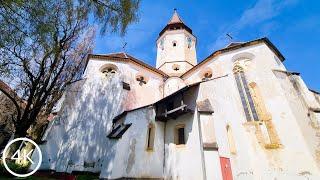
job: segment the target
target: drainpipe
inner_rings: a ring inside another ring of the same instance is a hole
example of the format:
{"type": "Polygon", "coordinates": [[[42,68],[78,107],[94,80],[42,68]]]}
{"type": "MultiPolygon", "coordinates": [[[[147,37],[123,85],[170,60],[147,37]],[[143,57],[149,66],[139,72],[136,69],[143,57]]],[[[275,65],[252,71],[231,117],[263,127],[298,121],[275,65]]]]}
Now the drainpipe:
{"type": "Polygon", "coordinates": [[[203,178],[205,180],[207,180],[206,173],[205,160],[204,155],[203,144],[202,133],[200,119],[200,114],[196,109],[198,126],[199,138],[200,144],[201,158],[202,162],[203,178]]]}

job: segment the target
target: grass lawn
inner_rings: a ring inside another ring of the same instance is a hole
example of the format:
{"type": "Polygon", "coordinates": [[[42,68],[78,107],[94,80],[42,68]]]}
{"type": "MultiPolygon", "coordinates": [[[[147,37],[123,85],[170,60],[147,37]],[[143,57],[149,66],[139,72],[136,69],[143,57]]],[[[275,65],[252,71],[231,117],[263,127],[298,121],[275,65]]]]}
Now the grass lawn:
{"type": "MultiPolygon", "coordinates": [[[[21,178],[10,176],[6,176],[0,175],[0,180],[10,180],[15,179],[20,180],[18,179],[29,180],[60,180],[64,179],[63,177],[59,178],[48,177],[42,176],[30,176],[25,178],[21,178]]],[[[96,180],[94,179],[98,180],[99,178],[98,176],[94,175],[76,175],[76,180],[96,180]]]]}

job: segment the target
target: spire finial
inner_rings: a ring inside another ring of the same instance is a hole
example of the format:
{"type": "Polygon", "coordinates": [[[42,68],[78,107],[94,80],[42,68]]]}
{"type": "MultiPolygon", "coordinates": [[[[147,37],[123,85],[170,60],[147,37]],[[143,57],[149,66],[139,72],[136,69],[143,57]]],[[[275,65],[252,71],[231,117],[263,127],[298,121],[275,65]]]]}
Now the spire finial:
{"type": "Polygon", "coordinates": [[[174,8],[174,12],[177,12],[177,8],[174,8]]]}

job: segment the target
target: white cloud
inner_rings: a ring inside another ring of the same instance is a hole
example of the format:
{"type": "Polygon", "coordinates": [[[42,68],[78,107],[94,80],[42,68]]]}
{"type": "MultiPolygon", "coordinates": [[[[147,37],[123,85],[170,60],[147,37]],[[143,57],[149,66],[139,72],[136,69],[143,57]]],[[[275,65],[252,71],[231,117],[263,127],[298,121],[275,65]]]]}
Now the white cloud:
{"type": "Polygon", "coordinates": [[[228,41],[225,34],[230,33],[235,36],[242,30],[246,27],[251,26],[253,26],[262,23],[268,23],[268,21],[277,16],[286,8],[296,4],[298,0],[285,0],[281,1],[273,0],[258,0],[254,5],[254,6],[243,11],[243,12],[239,18],[224,29],[221,34],[216,40],[213,44],[209,45],[209,51],[212,52],[212,49],[219,49],[226,45],[228,41]]]}

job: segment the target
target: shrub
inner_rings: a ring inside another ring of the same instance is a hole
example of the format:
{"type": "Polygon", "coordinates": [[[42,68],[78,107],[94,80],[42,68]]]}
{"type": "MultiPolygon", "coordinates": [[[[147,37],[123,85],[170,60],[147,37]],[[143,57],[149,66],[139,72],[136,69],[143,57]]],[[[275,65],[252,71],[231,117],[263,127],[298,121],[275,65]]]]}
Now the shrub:
{"type": "MultiPolygon", "coordinates": [[[[16,163],[12,161],[6,160],[8,166],[10,170],[11,170],[16,173],[20,174],[24,174],[28,172],[29,165],[25,166],[26,165],[22,165],[16,164],[16,163]]],[[[0,174],[3,175],[7,175],[11,176],[11,175],[6,169],[4,165],[1,160],[0,165],[0,174]]]]}

